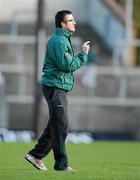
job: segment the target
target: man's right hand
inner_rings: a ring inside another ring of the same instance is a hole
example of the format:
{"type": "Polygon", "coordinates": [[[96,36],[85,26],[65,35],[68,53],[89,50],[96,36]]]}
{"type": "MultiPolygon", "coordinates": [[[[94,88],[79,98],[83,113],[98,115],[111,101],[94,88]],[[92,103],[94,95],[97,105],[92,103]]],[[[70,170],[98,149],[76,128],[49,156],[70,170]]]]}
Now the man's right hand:
{"type": "Polygon", "coordinates": [[[82,47],[83,53],[84,51],[87,55],[90,49],[90,44],[89,46],[90,41],[87,41],[83,43],[82,47]]]}

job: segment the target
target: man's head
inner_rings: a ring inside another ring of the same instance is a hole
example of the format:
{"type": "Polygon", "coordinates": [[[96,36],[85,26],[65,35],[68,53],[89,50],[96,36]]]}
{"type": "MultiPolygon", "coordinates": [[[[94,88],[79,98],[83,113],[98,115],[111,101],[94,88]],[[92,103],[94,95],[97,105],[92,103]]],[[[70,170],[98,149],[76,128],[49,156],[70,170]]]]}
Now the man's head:
{"type": "Polygon", "coordinates": [[[72,32],[75,32],[75,29],[76,23],[73,16],[71,11],[67,10],[63,10],[58,12],[57,13],[55,16],[55,26],[57,27],[66,29],[72,32]]]}

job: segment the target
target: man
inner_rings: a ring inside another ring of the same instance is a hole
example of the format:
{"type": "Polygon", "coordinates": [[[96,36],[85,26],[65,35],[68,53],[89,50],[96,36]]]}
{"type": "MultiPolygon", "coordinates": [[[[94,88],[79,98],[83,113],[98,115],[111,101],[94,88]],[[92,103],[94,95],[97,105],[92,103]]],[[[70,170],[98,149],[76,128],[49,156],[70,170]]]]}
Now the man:
{"type": "Polygon", "coordinates": [[[89,45],[89,41],[85,42],[82,46],[82,52],[75,56],[73,50],[71,43],[70,38],[72,34],[75,30],[76,23],[73,16],[71,11],[67,10],[63,10],[56,13],[55,22],[56,28],[54,33],[48,42],[43,66],[42,81],[41,79],[43,89],[43,93],[48,104],[49,110],[49,120],[47,126],[38,141],[34,148],[30,151],[28,153],[25,157],[33,166],[40,170],[47,170],[44,164],[42,159],[47,156],[51,149],[53,150],[54,158],[55,159],[54,170],[69,171],[73,171],[73,169],[69,166],[66,152],[65,143],[68,131],[67,93],[68,91],[72,90],[73,86],[73,72],[80,68],[81,66],[85,64],[87,60],[87,56],[90,48],[89,45]]]}

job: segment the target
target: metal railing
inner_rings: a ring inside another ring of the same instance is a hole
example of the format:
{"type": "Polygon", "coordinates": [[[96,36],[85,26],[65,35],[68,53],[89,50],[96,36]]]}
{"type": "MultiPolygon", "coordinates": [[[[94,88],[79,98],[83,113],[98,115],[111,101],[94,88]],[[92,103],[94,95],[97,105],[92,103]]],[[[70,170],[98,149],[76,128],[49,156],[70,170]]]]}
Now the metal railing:
{"type": "MultiPolygon", "coordinates": [[[[35,37],[33,36],[13,36],[1,35],[0,38],[0,45],[3,44],[10,44],[10,45],[14,44],[19,45],[16,47],[20,47],[20,51],[15,50],[16,58],[16,63],[14,64],[0,64],[0,71],[6,73],[16,73],[20,76],[18,83],[18,93],[16,94],[7,94],[6,97],[7,103],[17,102],[18,103],[33,103],[33,95],[31,94],[26,94],[27,83],[27,79],[26,75],[29,74],[32,76],[34,73],[34,69],[33,65],[31,66],[25,65],[24,62],[23,51],[24,45],[34,45],[35,43],[35,37]]],[[[99,97],[94,95],[93,97],[84,96],[76,97],[69,97],[70,99],[70,103],[96,104],[97,105],[123,105],[133,106],[140,105],[140,97],[134,98],[136,97],[128,97],[127,95],[128,77],[140,76],[140,69],[138,68],[129,68],[117,66],[117,67],[113,66],[107,67],[99,66],[95,66],[96,71],[97,75],[104,75],[102,76],[108,75],[112,75],[116,77],[119,77],[119,84],[118,93],[116,97],[103,97],[99,96],[99,97]]],[[[73,38],[73,42],[77,47],[80,42],[79,38],[77,42],[77,38],[73,38]]],[[[88,87],[87,90],[88,92],[88,87]]]]}
{"type": "MultiPolygon", "coordinates": [[[[102,105],[109,105],[114,106],[112,105],[127,106],[139,106],[140,104],[140,96],[138,97],[131,97],[127,96],[128,82],[128,78],[137,76],[140,77],[140,68],[133,67],[129,68],[123,67],[115,67],[109,66],[111,67],[101,66],[97,66],[99,67],[95,67],[97,75],[97,76],[100,75],[104,76],[108,75],[112,75],[119,78],[119,86],[117,95],[112,97],[107,96],[105,97],[99,96],[95,96],[95,94],[92,98],[91,96],[70,97],[70,103],[79,104],[77,103],[83,104],[102,105]]],[[[88,89],[87,90],[88,92],[88,89]]]]}

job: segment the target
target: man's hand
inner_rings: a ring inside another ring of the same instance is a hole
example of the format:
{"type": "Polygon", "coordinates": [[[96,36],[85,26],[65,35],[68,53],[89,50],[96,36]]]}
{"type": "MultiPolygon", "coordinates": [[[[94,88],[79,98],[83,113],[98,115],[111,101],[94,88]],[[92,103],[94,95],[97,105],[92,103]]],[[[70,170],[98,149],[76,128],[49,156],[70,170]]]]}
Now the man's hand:
{"type": "Polygon", "coordinates": [[[83,53],[84,51],[87,55],[90,49],[90,44],[89,46],[90,41],[87,41],[83,43],[82,47],[83,53]]]}

